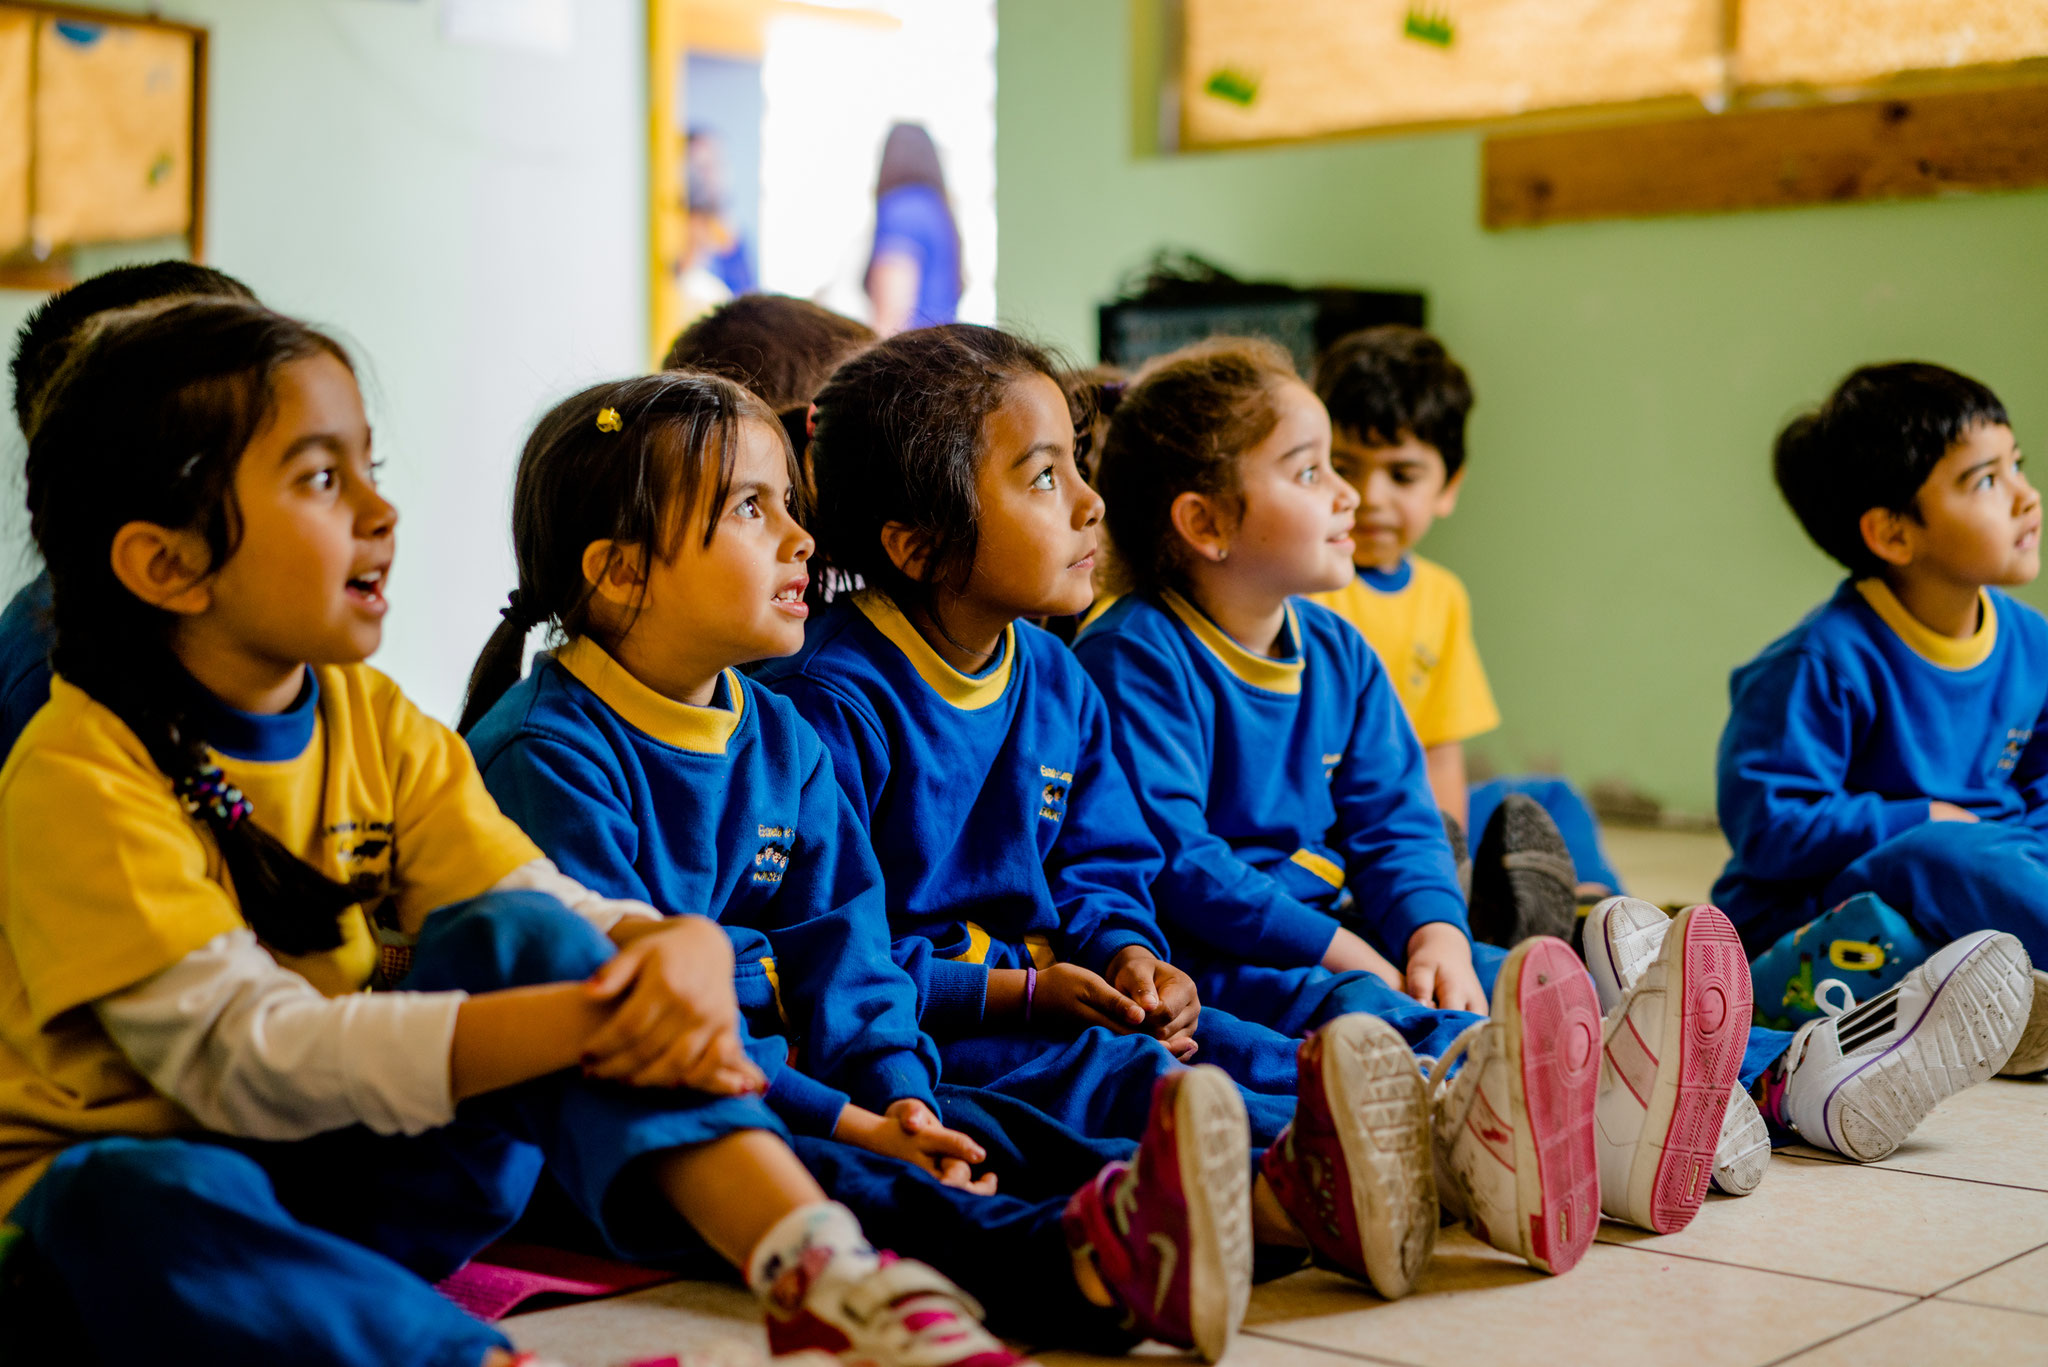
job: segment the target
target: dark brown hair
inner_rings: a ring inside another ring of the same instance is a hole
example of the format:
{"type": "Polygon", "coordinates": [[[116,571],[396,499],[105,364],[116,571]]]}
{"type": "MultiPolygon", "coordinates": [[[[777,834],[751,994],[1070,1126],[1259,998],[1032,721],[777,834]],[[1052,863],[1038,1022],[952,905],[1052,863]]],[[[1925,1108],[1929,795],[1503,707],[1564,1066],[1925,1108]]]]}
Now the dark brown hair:
{"type": "Polygon", "coordinates": [[[1262,338],[1212,338],[1148,362],[1121,393],[1107,386],[1099,400],[1110,413],[1110,424],[1094,480],[1106,504],[1105,519],[1120,591],[1148,591],[1186,588],[1186,549],[1172,522],[1171,506],[1183,492],[1201,493],[1236,509],[1241,499],[1237,459],[1271,433],[1280,418],[1273,396],[1280,383],[1299,379],[1287,351],[1262,338]]]}
{"type": "Polygon", "coordinates": [[[293,362],[324,354],[349,365],[345,351],[325,334],[249,302],[205,298],[147,311],[109,314],[76,345],[38,400],[26,469],[31,529],[51,573],[56,640],[51,659],[57,673],[113,712],[129,727],[198,821],[210,830],[221,852],[243,917],[265,943],[287,954],[335,949],[342,941],[340,914],[373,894],[372,886],[338,882],[306,863],[246,814],[196,797],[214,765],[199,725],[200,686],[186,673],[170,646],[177,615],[137,599],[114,574],[109,550],[120,527],[139,521],[200,533],[216,570],[236,554],[242,530],[232,484],[242,456],[273,410],[278,372],[293,362]]]}
{"type": "Polygon", "coordinates": [[[875,340],[876,334],[864,324],[806,300],[775,294],[748,294],[728,302],[697,320],[676,337],[663,363],[665,370],[694,369],[721,375],[749,389],[778,413],[807,406],[839,364],[875,340]]]}
{"type": "Polygon", "coordinates": [[[951,324],[897,334],[843,364],[816,398],[817,418],[809,455],[817,489],[813,529],[823,565],[882,591],[904,608],[929,606],[933,587],[967,572],[978,548],[976,483],[985,420],[1000,406],[1013,382],[1036,373],[1058,383],[1062,371],[1052,355],[1024,339],[989,326],[951,324]],[[896,567],[882,545],[882,531],[892,521],[913,529],[928,548],[924,580],[913,580],[896,567]]]}
{"type": "Polygon", "coordinates": [[[1466,372],[1433,334],[1408,325],[1390,324],[1346,334],[1331,345],[1318,362],[1313,388],[1328,410],[1334,427],[1374,446],[1398,446],[1408,435],[1434,448],[1442,458],[1447,479],[1458,474],[1466,458],[1465,431],[1474,398],[1466,372]]]}
{"type": "MultiPolygon", "coordinates": [[[[753,419],[783,437],[778,418],[757,396],[726,378],[699,372],[672,371],[592,386],[561,402],[540,421],[526,444],[517,470],[512,527],[518,582],[473,669],[459,727],[465,733],[519,680],[525,640],[532,627],[547,624],[564,638],[589,633],[594,587],[583,574],[583,552],[595,541],[608,540],[646,556],[670,555],[688,530],[684,519],[700,507],[712,509],[701,538],[709,546],[731,485],[741,422],[753,419]]],[[[795,490],[795,461],[784,437],[785,452],[795,490]]]]}

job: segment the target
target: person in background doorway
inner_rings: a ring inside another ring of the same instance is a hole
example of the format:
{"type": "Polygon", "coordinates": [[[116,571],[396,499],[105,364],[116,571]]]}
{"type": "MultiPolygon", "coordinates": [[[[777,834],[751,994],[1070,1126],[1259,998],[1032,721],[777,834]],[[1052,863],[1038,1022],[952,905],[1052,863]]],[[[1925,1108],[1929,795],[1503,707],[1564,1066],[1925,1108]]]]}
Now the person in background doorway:
{"type": "Polygon", "coordinates": [[[928,132],[920,124],[898,123],[888,133],[877,181],[875,235],[865,279],[875,331],[886,337],[905,330],[955,322],[962,288],[960,240],[936,149],[928,132]]]}

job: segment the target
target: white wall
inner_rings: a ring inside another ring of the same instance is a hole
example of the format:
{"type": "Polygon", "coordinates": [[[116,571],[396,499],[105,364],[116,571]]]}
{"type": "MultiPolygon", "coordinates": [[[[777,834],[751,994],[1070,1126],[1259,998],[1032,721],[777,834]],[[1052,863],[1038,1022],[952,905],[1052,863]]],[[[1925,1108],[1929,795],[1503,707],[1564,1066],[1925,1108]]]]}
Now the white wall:
{"type": "MultiPolygon", "coordinates": [[[[644,10],[639,0],[575,0],[575,43],[565,55],[450,45],[440,35],[437,0],[167,0],[151,9],[211,29],[206,259],[250,284],[272,306],[336,329],[357,355],[391,493],[402,512],[390,618],[377,663],[433,714],[453,718],[470,665],[512,583],[508,514],[512,470],[529,425],[550,403],[583,383],[644,369],[646,317],[644,10]]],[[[9,431],[7,520],[0,523],[0,573],[11,585],[33,571],[19,506],[20,438],[9,431]]],[[[33,299],[0,294],[0,324],[19,316],[33,299]]]]}

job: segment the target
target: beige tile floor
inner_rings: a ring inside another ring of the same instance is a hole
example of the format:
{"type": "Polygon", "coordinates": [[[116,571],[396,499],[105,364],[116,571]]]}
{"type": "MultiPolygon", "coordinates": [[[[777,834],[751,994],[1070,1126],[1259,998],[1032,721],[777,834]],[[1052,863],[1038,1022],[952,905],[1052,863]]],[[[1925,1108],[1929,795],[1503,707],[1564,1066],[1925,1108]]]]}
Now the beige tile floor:
{"type": "MultiPolygon", "coordinates": [[[[1407,1367],[1692,1364],[1710,1367],[2048,1366],[2048,1083],[1995,1081],[1947,1103],[1891,1159],[1864,1169],[1805,1149],[1781,1152],[1759,1192],[1740,1201],[1713,1197],[1688,1230],[1661,1238],[1609,1224],[1583,1262],[1566,1277],[1544,1278],[1460,1231],[1447,1230],[1415,1295],[1391,1304],[1330,1273],[1307,1271],[1256,1289],[1244,1332],[1225,1361],[1232,1367],[1329,1367],[1363,1362],[1407,1367]]],[[[678,1282],[611,1300],[512,1317],[504,1326],[519,1344],[581,1367],[611,1367],[637,1359],[710,1350],[757,1351],[764,1340],[751,1301],[737,1287],[678,1282]]],[[[1725,855],[1717,837],[1646,831],[1610,832],[1610,854],[1635,892],[1665,903],[1700,900],[1725,855]]],[[[1046,1367],[1079,1367],[1099,1359],[1050,1352],[1046,1367]]]]}

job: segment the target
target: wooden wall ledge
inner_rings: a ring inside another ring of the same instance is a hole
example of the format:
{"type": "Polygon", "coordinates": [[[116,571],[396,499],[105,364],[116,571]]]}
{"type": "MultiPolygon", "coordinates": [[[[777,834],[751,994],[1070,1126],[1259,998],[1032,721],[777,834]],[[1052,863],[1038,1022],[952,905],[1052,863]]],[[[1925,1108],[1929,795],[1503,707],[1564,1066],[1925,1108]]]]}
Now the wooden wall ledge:
{"type": "Polygon", "coordinates": [[[2029,188],[2048,185],[2048,84],[2041,84],[1526,134],[1489,136],[1483,150],[1483,224],[1491,230],[1559,222],[1699,213],[2029,188]]]}

